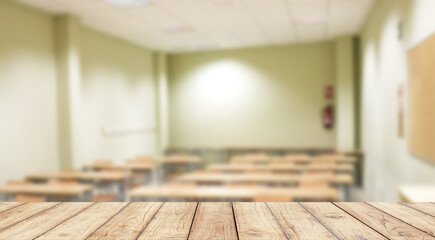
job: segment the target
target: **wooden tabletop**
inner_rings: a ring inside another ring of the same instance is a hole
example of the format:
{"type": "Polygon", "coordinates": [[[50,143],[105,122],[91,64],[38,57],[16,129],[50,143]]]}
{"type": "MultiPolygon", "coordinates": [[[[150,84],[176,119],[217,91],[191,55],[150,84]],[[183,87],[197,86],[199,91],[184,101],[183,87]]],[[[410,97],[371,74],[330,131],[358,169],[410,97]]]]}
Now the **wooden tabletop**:
{"type": "Polygon", "coordinates": [[[112,181],[116,182],[123,181],[130,177],[130,174],[123,172],[50,172],[48,173],[44,173],[32,174],[27,177],[27,179],[32,181],[49,180],[71,180],[92,181],[112,181]]]}
{"type": "Polygon", "coordinates": [[[178,203],[174,202],[158,203],[124,203],[117,203],[0,203],[0,239],[149,239],[247,239],[251,240],[262,239],[303,239],[307,240],[318,239],[392,239],[396,240],[423,239],[435,239],[435,203],[404,204],[398,203],[281,203],[200,203],[192,202],[178,203]]]}
{"type": "Polygon", "coordinates": [[[129,163],[125,164],[88,164],[83,167],[84,169],[101,170],[121,170],[140,171],[150,171],[154,169],[156,165],[157,164],[151,163],[129,163]]]}
{"type": "Polygon", "coordinates": [[[232,200],[236,199],[246,201],[253,201],[256,196],[261,195],[280,195],[290,197],[293,199],[320,199],[333,201],[338,200],[339,196],[338,190],[332,187],[328,188],[305,188],[285,187],[263,188],[232,188],[208,186],[204,187],[179,188],[160,186],[146,186],[144,187],[140,187],[132,190],[128,193],[130,198],[137,199],[149,198],[172,199],[177,199],[182,198],[184,199],[209,201],[224,200],[232,200]]]}
{"type": "Polygon", "coordinates": [[[212,164],[207,167],[207,170],[214,171],[225,171],[229,172],[250,171],[280,171],[293,172],[316,171],[327,171],[348,172],[353,172],[355,167],[351,164],[327,165],[304,165],[282,164],[259,165],[229,164],[212,164]]]}
{"type": "Polygon", "coordinates": [[[260,163],[281,162],[290,162],[305,163],[305,164],[313,162],[326,162],[347,163],[356,163],[357,159],[354,157],[341,156],[339,157],[300,157],[295,158],[277,157],[272,157],[266,156],[268,157],[235,157],[231,159],[231,162],[245,162],[260,163]]]}
{"type": "Polygon", "coordinates": [[[60,185],[44,184],[29,184],[25,185],[8,185],[0,186],[0,193],[11,194],[24,194],[41,195],[64,196],[76,196],[84,193],[93,189],[94,187],[93,185],[85,184],[81,184],[64,186],[60,185]]]}
{"type": "Polygon", "coordinates": [[[200,164],[201,162],[201,158],[194,156],[167,156],[169,157],[165,157],[157,159],[157,161],[161,164],[200,164]]]}
{"type": "Polygon", "coordinates": [[[253,174],[249,173],[239,174],[232,173],[228,174],[212,173],[207,174],[195,173],[191,173],[189,174],[185,174],[181,176],[176,179],[178,181],[188,182],[205,183],[224,183],[245,182],[271,184],[290,184],[304,182],[324,182],[336,184],[353,184],[353,179],[352,175],[348,174],[336,174],[328,176],[318,176],[295,174],[253,174]]]}

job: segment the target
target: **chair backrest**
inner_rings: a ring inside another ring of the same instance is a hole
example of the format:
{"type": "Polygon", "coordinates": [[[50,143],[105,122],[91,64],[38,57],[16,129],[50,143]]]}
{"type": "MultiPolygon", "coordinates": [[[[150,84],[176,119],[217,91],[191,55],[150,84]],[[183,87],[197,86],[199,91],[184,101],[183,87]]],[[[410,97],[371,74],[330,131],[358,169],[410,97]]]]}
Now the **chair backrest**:
{"type": "Polygon", "coordinates": [[[16,195],[14,199],[15,202],[45,202],[45,198],[40,196],[33,196],[29,195],[19,194],[20,195],[16,195]]]}
{"type": "Polygon", "coordinates": [[[245,170],[244,173],[249,174],[271,174],[274,172],[270,170],[245,170]]]}
{"type": "Polygon", "coordinates": [[[99,166],[108,166],[113,165],[113,162],[110,160],[95,160],[93,163],[94,165],[99,166]]]}
{"type": "Polygon", "coordinates": [[[153,157],[148,155],[140,155],[136,156],[133,160],[134,161],[152,162],[153,162],[153,157]]]}
{"type": "Polygon", "coordinates": [[[115,194],[106,194],[102,195],[97,195],[92,197],[92,201],[95,202],[112,202],[116,201],[117,197],[117,195],[115,194]]]}
{"type": "Polygon", "coordinates": [[[22,180],[10,180],[8,181],[7,181],[6,185],[12,186],[16,186],[27,185],[32,184],[28,181],[22,180]]]}
{"type": "Polygon", "coordinates": [[[179,188],[189,189],[196,188],[197,186],[197,184],[193,182],[169,182],[164,184],[164,186],[168,188],[181,189],[179,188]]]}
{"type": "Polygon", "coordinates": [[[300,181],[298,186],[300,187],[313,188],[329,188],[330,186],[328,181],[321,181],[322,178],[328,178],[335,175],[336,174],[332,171],[318,171],[314,170],[316,171],[308,171],[303,174],[303,175],[315,178],[321,180],[312,181],[308,179],[303,179],[300,181]]]}
{"type": "Polygon", "coordinates": [[[61,169],[59,172],[59,173],[64,174],[74,174],[82,172],[80,171],[82,170],[74,169],[61,169]]]}
{"type": "Polygon", "coordinates": [[[293,200],[294,199],[290,196],[283,194],[257,194],[254,198],[254,202],[292,202],[293,200]]]}
{"type": "Polygon", "coordinates": [[[51,185],[66,186],[72,186],[77,185],[80,183],[76,180],[53,180],[49,181],[50,186],[51,185]]]}
{"type": "Polygon", "coordinates": [[[262,152],[259,152],[255,153],[249,153],[245,154],[245,157],[249,158],[253,157],[252,158],[260,157],[264,157],[268,156],[266,153],[262,152]]]}
{"type": "Polygon", "coordinates": [[[253,166],[254,164],[255,163],[248,161],[232,161],[231,160],[230,165],[238,165],[253,166]]]}
{"type": "Polygon", "coordinates": [[[231,189],[238,188],[259,188],[260,186],[260,184],[258,183],[229,183],[225,186],[227,186],[227,188],[233,188],[231,189]]]}
{"type": "Polygon", "coordinates": [[[288,154],[283,157],[286,159],[306,159],[310,157],[309,155],[305,154],[288,154]]]}

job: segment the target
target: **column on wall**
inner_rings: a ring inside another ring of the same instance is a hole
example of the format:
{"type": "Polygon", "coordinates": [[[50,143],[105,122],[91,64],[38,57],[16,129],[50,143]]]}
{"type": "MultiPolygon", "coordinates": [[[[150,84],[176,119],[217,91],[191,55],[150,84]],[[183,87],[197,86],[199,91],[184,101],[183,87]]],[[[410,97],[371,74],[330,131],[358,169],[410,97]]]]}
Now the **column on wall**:
{"type": "Polygon", "coordinates": [[[161,156],[163,155],[165,150],[169,144],[169,134],[168,111],[168,86],[167,63],[167,58],[166,54],[162,53],[155,53],[155,68],[156,92],[156,108],[157,112],[156,117],[156,147],[157,145],[156,153],[161,156]]]}
{"type": "Polygon", "coordinates": [[[76,134],[78,134],[77,130],[79,121],[80,87],[81,78],[80,47],[79,39],[80,27],[78,20],[72,16],[65,15],[55,17],[55,33],[57,72],[58,123],[59,159],[59,166],[62,168],[70,168],[74,166],[77,158],[78,148],[78,143],[76,134]]]}
{"type": "Polygon", "coordinates": [[[336,40],[336,115],[337,123],[336,127],[337,135],[337,150],[342,151],[355,150],[355,136],[356,132],[355,119],[355,77],[354,70],[355,72],[354,53],[354,43],[353,38],[349,36],[350,37],[342,37],[336,40]]]}

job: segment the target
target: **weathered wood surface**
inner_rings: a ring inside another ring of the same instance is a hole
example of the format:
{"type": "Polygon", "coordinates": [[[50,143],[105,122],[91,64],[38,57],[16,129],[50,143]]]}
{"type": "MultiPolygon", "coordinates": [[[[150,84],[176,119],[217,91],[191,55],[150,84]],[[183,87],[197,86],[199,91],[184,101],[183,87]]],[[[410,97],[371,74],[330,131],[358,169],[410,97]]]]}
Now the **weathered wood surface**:
{"type": "Polygon", "coordinates": [[[276,203],[237,203],[223,202],[215,203],[137,202],[131,203],[0,203],[0,239],[307,239],[392,239],[397,240],[434,239],[435,222],[434,211],[434,203],[330,203],[300,203],[296,202],[276,203]]]}

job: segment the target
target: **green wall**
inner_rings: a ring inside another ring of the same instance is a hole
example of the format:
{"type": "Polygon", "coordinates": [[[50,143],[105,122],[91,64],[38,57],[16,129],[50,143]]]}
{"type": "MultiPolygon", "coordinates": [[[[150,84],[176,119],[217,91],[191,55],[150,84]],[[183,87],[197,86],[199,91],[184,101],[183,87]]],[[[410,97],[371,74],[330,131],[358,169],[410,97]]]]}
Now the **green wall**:
{"type": "Polygon", "coordinates": [[[66,148],[74,150],[72,166],[79,167],[84,163],[103,158],[121,161],[139,154],[155,154],[155,106],[153,60],[153,53],[144,48],[85,27],[79,24],[72,40],[67,31],[60,31],[56,28],[59,18],[44,12],[27,7],[11,1],[0,1],[0,111],[2,116],[0,120],[0,184],[6,180],[21,179],[31,173],[57,170],[62,162],[60,142],[73,145],[66,148]],[[58,110],[71,107],[70,99],[74,99],[74,124],[61,120],[64,113],[58,110]],[[108,135],[103,132],[105,128],[118,129],[141,129],[130,133],[108,135]],[[67,47],[63,48],[63,44],[72,42],[78,40],[79,51],[71,58],[67,47]],[[59,128],[71,128],[74,137],[71,142],[61,138],[65,135],[59,134],[59,128]],[[63,84],[72,84],[62,89],[63,84]],[[65,99],[65,94],[72,95],[65,99]],[[67,62],[70,58],[75,61],[67,62]]]}
{"type": "Polygon", "coordinates": [[[324,87],[335,83],[335,47],[333,42],[323,43],[210,52],[171,55],[168,62],[170,85],[169,93],[170,99],[170,145],[177,147],[268,146],[277,147],[335,147],[335,130],[327,130],[322,127],[321,110],[327,103],[324,97],[324,87]]]}
{"type": "Polygon", "coordinates": [[[17,5],[9,1],[0,1],[0,134],[0,183],[10,179],[18,179],[31,172],[53,170],[57,168],[57,156],[56,75],[53,26],[52,17],[39,11],[17,5]]]}
{"type": "Polygon", "coordinates": [[[153,54],[148,50],[83,26],[80,33],[81,58],[81,93],[79,142],[81,146],[78,165],[97,159],[111,159],[118,162],[122,162],[137,155],[155,155],[155,90],[154,83],[153,54]],[[109,135],[101,133],[103,128],[111,128],[132,129],[133,132],[109,135]],[[138,129],[147,128],[147,131],[138,129]]]}

